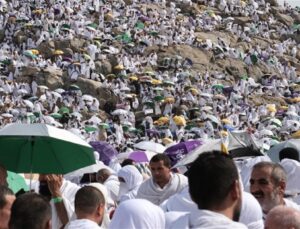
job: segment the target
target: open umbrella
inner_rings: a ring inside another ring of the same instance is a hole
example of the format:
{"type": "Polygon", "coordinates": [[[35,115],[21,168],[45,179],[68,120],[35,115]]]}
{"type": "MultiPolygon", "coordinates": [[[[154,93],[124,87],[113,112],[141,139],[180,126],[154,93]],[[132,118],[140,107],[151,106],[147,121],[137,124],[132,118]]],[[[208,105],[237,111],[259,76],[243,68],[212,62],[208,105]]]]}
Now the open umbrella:
{"type": "Polygon", "coordinates": [[[204,143],[199,140],[190,140],[192,141],[181,142],[175,145],[173,145],[167,148],[164,153],[165,154],[170,158],[172,167],[174,165],[182,158],[187,154],[204,143]]]}
{"type": "Polygon", "coordinates": [[[0,160],[3,165],[7,170],[19,173],[30,173],[53,174],[64,174],[75,170],[95,163],[95,160],[92,147],[82,139],[68,131],[44,124],[10,124],[0,130],[0,143],[1,147],[0,160]]]}
{"type": "Polygon", "coordinates": [[[108,143],[107,142],[99,141],[92,141],[88,143],[93,147],[93,149],[99,153],[100,159],[105,165],[109,165],[110,161],[115,158],[118,153],[115,148],[108,143]]]}
{"type": "Polygon", "coordinates": [[[124,115],[128,113],[128,111],[123,109],[117,109],[115,110],[110,114],[115,115],[124,115]]]}
{"type": "Polygon", "coordinates": [[[16,193],[22,189],[25,191],[29,191],[29,189],[28,185],[27,185],[25,180],[22,176],[18,174],[13,172],[7,171],[7,178],[6,178],[9,188],[15,193],[16,193]]]}
{"type": "Polygon", "coordinates": [[[138,149],[143,150],[149,151],[157,153],[163,153],[165,149],[166,148],[162,145],[161,144],[149,141],[142,141],[138,143],[133,146],[138,149]]]}
{"type": "Polygon", "coordinates": [[[300,157],[300,139],[289,139],[289,140],[282,142],[271,147],[269,151],[267,151],[267,155],[270,157],[273,162],[279,162],[279,153],[282,149],[287,148],[293,148],[298,151],[300,157]]]}

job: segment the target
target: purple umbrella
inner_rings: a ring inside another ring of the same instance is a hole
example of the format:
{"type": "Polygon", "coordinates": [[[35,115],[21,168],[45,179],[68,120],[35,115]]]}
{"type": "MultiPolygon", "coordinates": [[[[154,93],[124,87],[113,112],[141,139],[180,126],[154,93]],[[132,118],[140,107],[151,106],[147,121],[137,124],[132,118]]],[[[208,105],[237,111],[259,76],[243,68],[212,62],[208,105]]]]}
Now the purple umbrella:
{"type": "Polygon", "coordinates": [[[136,162],[149,162],[150,160],[156,153],[154,153],[146,151],[147,152],[143,151],[133,151],[135,152],[131,152],[128,158],[134,160],[136,162]]]}
{"type": "Polygon", "coordinates": [[[193,140],[191,141],[181,142],[175,145],[171,146],[165,150],[164,154],[165,154],[170,158],[172,167],[174,165],[182,158],[187,154],[199,146],[203,144],[203,142],[199,140],[193,140]]]}
{"type": "Polygon", "coordinates": [[[104,164],[108,166],[110,162],[118,153],[116,150],[116,149],[106,142],[100,141],[92,141],[88,143],[94,148],[95,152],[96,151],[99,153],[100,159],[104,164]]]}

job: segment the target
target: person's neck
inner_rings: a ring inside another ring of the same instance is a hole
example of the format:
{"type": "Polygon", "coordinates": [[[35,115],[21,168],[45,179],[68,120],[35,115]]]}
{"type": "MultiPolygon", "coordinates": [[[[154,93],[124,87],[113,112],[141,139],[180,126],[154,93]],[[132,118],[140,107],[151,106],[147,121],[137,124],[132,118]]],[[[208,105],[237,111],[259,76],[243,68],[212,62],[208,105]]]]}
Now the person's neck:
{"type": "Polygon", "coordinates": [[[164,181],[156,182],[156,184],[161,188],[163,188],[170,182],[171,176],[170,174],[169,179],[163,180],[164,181]]]}
{"type": "Polygon", "coordinates": [[[92,215],[81,214],[77,214],[77,219],[81,220],[82,219],[87,219],[94,222],[98,224],[100,223],[98,218],[92,215]]]}

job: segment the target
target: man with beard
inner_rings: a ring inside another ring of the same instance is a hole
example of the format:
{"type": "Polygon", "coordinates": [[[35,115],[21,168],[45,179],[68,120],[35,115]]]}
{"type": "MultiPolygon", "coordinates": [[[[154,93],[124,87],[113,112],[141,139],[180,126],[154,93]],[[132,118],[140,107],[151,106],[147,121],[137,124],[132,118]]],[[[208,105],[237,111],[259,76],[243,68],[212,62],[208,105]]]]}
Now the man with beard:
{"type": "Polygon", "coordinates": [[[203,153],[193,162],[188,172],[189,191],[192,199],[197,205],[198,209],[190,213],[188,220],[189,228],[197,228],[216,229],[220,228],[224,229],[228,228],[232,229],[237,228],[242,229],[247,228],[246,226],[237,222],[239,219],[241,207],[242,192],[237,169],[233,161],[230,156],[219,151],[213,151],[211,152],[203,153]]]}
{"type": "Polygon", "coordinates": [[[255,198],[257,199],[260,204],[263,211],[263,218],[265,219],[266,214],[273,208],[280,205],[285,205],[285,206],[294,208],[299,210],[298,205],[291,201],[285,198],[284,197],[285,190],[286,186],[286,180],[287,180],[285,171],[281,165],[271,162],[260,162],[253,166],[250,181],[250,191],[255,198]]]}

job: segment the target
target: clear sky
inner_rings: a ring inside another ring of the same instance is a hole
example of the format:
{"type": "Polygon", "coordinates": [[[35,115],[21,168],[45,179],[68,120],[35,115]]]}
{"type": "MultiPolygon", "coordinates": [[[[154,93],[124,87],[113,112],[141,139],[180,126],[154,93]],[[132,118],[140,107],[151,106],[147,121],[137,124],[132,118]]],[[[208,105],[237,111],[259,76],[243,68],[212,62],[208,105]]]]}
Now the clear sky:
{"type": "MultiPolygon", "coordinates": [[[[300,0],[286,0],[291,6],[296,7],[296,6],[300,7],[300,0]]],[[[284,0],[276,0],[280,3],[278,4],[283,4],[284,0]]]]}

